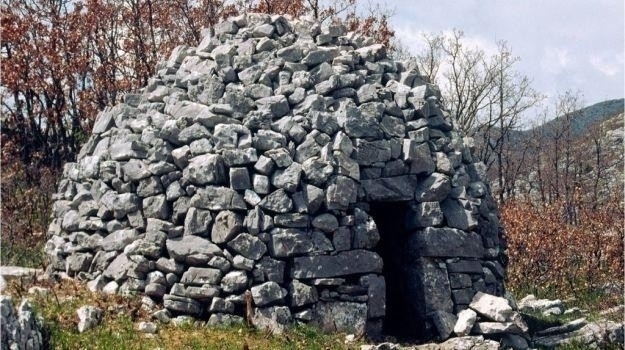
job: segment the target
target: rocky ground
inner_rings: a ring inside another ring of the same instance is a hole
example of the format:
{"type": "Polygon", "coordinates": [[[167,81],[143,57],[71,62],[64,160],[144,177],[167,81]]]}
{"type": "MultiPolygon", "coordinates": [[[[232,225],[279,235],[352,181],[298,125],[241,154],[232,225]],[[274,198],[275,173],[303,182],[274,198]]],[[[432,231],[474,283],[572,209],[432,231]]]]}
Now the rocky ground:
{"type": "MultiPolygon", "coordinates": [[[[467,309],[459,313],[456,322],[437,325],[440,329],[447,329],[447,339],[438,343],[416,345],[398,344],[389,337],[387,341],[374,344],[360,345],[361,350],[412,349],[508,349],[554,348],[573,342],[588,348],[602,348],[606,346],[623,346],[623,335],[624,321],[615,322],[623,313],[625,306],[621,305],[596,314],[574,307],[567,307],[567,303],[560,300],[539,299],[530,294],[517,302],[512,297],[502,298],[478,292],[467,309]],[[548,317],[559,316],[571,320],[554,326],[547,324],[537,324],[536,320],[542,317],[548,317]]],[[[38,294],[50,293],[50,280],[44,285],[42,270],[2,266],[0,270],[0,288],[3,294],[8,294],[8,284],[18,284],[25,290],[23,298],[6,295],[0,296],[2,335],[2,349],[45,349],[47,342],[43,319],[33,311],[33,306],[29,300],[38,294]]],[[[104,310],[96,304],[92,305],[85,305],[75,310],[76,330],[80,333],[102,326],[104,310]]],[[[164,311],[148,320],[138,319],[135,323],[136,332],[148,334],[158,333],[165,323],[182,324],[192,320],[187,316],[171,317],[164,311]]],[[[360,335],[347,335],[344,341],[348,344],[353,342],[355,346],[360,335]]],[[[148,309],[154,309],[156,305],[142,305],[148,309]]]]}

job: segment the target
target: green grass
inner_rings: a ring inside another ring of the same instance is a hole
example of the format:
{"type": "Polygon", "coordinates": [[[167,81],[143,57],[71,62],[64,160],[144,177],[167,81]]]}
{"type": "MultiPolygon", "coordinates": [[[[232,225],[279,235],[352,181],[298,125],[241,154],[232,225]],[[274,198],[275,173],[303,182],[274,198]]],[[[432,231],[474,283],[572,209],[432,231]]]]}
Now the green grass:
{"type": "Polygon", "coordinates": [[[2,237],[0,245],[0,262],[4,265],[29,267],[36,268],[40,268],[44,265],[45,257],[43,248],[45,244],[42,239],[33,246],[22,245],[18,242],[13,242],[8,238],[2,237]]]}
{"type": "MultiPolygon", "coordinates": [[[[588,315],[583,315],[590,320],[607,317],[598,315],[600,311],[623,304],[625,301],[620,293],[613,293],[609,294],[590,288],[579,288],[572,298],[567,299],[563,299],[562,295],[566,295],[565,291],[539,289],[528,284],[527,286],[513,290],[508,289],[516,297],[517,302],[529,294],[534,294],[537,299],[551,299],[549,300],[559,299],[564,301],[565,310],[575,307],[588,311],[588,315]]],[[[578,313],[571,315],[556,315],[545,317],[541,315],[532,315],[541,318],[545,318],[547,322],[560,320],[566,322],[581,317],[578,313]]],[[[620,313],[614,321],[622,321],[620,313]]]]}
{"type": "MultiPolygon", "coordinates": [[[[589,349],[589,346],[578,341],[573,341],[569,343],[562,345],[557,348],[557,350],[585,350],[589,349]]],[[[603,346],[599,349],[606,350],[619,350],[623,349],[621,345],[617,344],[607,344],[603,346]]]]}
{"type": "MultiPolygon", "coordinates": [[[[51,286],[51,294],[29,296],[36,311],[42,315],[49,335],[49,348],[54,349],[122,349],[134,350],[177,349],[222,349],[226,350],[257,349],[311,349],[315,350],[336,349],[359,349],[362,343],[344,344],[345,334],[325,334],[312,327],[302,325],[294,326],[282,335],[274,335],[267,332],[249,328],[243,324],[237,324],[225,327],[207,327],[200,322],[176,326],[169,324],[158,324],[158,333],[153,335],[140,333],[135,329],[137,322],[149,320],[149,314],[140,308],[139,297],[124,297],[117,295],[105,295],[90,292],[81,284],[71,281],[63,281],[51,286]],[[84,305],[94,305],[104,310],[102,323],[93,329],[78,334],[77,325],[78,321],[76,310],[84,305]]],[[[28,286],[13,284],[8,291],[17,298],[21,298],[28,286]]]]}

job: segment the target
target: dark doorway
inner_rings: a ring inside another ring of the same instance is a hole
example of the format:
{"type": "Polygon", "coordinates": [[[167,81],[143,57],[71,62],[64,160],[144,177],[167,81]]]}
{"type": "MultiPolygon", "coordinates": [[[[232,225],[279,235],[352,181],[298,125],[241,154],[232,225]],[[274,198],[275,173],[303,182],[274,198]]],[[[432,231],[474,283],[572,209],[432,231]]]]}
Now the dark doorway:
{"type": "Polygon", "coordinates": [[[399,341],[422,341],[426,336],[425,326],[420,316],[419,300],[422,299],[417,295],[413,295],[418,288],[409,284],[414,282],[413,273],[415,262],[414,254],[408,254],[408,239],[409,235],[406,228],[406,216],[409,206],[408,202],[371,202],[370,207],[370,214],[376,223],[380,236],[380,240],[375,251],[382,257],[384,264],[383,273],[386,284],[386,314],[384,320],[383,331],[385,335],[393,336],[399,341]]]}

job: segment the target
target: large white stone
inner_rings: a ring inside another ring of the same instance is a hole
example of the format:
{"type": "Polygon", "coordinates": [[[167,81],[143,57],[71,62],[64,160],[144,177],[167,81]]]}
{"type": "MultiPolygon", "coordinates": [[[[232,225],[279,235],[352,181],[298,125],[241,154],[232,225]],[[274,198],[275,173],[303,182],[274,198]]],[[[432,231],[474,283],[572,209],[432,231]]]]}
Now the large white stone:
{"type": "Polygon", "coordinates": [[[78,328],[79,333],[81,333],[92,328],[96,327],[100,323],[102,318],[103,312],[102,310],[96,307],[92,306],[83,306],[76,311],[79,319],[78,328]]]}
{"type": "Polygon", "coordinates": [[[514,313],[513,309],[505,298],[495,296],[487,294],[481,292],[477,292],[470,304],[469,307],[481,315],[493,321],[502,322],[510,321],[514,313]]]}
{"type": "Polygon", "coordinates": [[[465,309],[458,313],[458,318],[456,323],[454,327],[454,333],[458,336],[465,336],[469,334],[474,325],[477,318],[477,313],[470,309],[465,309]]]}

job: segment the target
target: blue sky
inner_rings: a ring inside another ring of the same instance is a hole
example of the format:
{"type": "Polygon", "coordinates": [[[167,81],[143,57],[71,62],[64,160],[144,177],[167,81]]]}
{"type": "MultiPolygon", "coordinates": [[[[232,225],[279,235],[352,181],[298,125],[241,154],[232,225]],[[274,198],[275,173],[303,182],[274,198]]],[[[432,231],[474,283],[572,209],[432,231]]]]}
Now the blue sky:
{"type": "Polygon", "coordinates": [[[391,22],[401,43],[411,51],[418,50],[420,43],[419,33],[448,31],[459,29],[463,31],[469,41],[487,50],[493,50],[497,41],[505,40],[521,60],[517,65],[517,70],[533,79],[535,89],[544,94],[552,101],[567,89],[582,92],[584,105],[588,105],[605,100],[624,97],[624,0],[468,0],[390,1],[379,0],[371,2],[390,9],[394,12],[391,22]]]}

